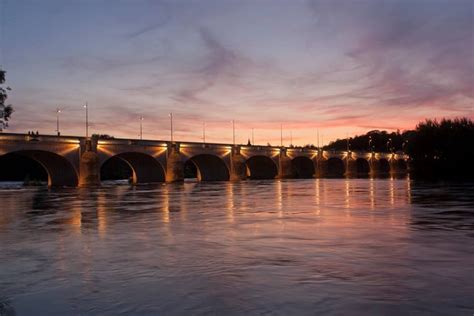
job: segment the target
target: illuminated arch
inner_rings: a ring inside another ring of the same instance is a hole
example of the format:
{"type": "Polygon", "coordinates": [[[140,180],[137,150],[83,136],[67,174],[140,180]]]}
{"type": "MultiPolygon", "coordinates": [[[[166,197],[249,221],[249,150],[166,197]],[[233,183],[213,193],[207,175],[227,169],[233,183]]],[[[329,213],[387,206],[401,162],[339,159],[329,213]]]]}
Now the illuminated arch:
{"type": "Polygon", "coordinates": [[[315,167],[313,161],[309,158],[304,156],[300,156],[293,159],[292,160],[292,167],[293,173],[295,178],[313,178],[315,173],[315,167]]]}
{"type": "Polygon", "coordinates": [[[163,167],[156,159],[149,155],[137,152],[124,152],[110,157],[101,164],[101,179],[106,178],[106,172],[108,168],[112,169],[114,165],[118,168],[122,168],[124,162],[128,165],[131,171],[130,175],[133,184],[163,182],[165,181],[165,172],[163,167]]]}
{"type": "Polygon", "coordinates": [[[370,166],[369,161],[363,158],[357,158],[356,161],[356,170],[358,175],[368,175],[370,172],[370,166]]]}
{"type": "Polygon", "coordinates": [[[229,180],[229,172],[228,168],[223,159],[215,155],[209,154],[199,154],[188,159],[185,163],[185,170],[195,169],[196,174],[195,175],[198,181],[225,181],[229,180]],[[192,164],[195,168],[189,168],[190,164],[192,164]]]}
{"type": "Polygon", "coordinates": [[[270,158],[266,156],[261,155],[257,155],[251,157],[247,159],[246,164],[247,170],[247,174],[250,179],[273,179],[277,176],[278,172],[278,168],[274,161],[270,158]]]}
{"type": "MultiPolygon", "coordinates": [[[[77,171],[71,163],[64,157],[52,152],[40,150],[21,150],[8,153],[0,156],[1,159],[7,161],[9,157],[13,157],[17,156],[33,160],[34,161],[43,168],[47,175],[48,186],[58,187],[59,186],[78,186],[78,175],[77,171]]],[[[9,168],[8,164],[2,163],[1,168],[9,168]]]]}
{"type": "Polygon", "coordinates": [[[388,160],[384,158],[380,158],[378,162],[378,168],[379,174],[389,174],[390,172],[390,164],[388,160]]]}
{"type": "Polygon", "coordinates": [[[397,159],[396,162],[397,169],[400,171],[407,171],[408,167],[407,161],[404,159],[397,159]]]}
{"type": "Polygon", "coordinates": [[[326,166],[327,164],[327,176],[330,177],[343,177],[345,172],[345,165],[343,160],[339,158],[333,157],[332,157],[327,160],[326,166]]]}

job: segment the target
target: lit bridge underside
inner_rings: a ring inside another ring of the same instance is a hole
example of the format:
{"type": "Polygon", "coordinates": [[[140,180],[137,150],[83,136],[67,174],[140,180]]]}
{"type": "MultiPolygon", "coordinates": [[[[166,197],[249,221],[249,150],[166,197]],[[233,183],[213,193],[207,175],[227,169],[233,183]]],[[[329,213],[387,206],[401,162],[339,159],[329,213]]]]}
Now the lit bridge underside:
{"type": "MultiPolygon", "coordinates": [[[[196,170],[196,178],[201,181],[220,181],[252,179],[346,177],[386,176],[403,175],[408,172],[407,162],[409,157],[401,153],[350,152],[344,151],[326,151],[310,148],[294,148],[267,146],[254,146],[188,142],[174,142],[126,139],[87,140],[83,137],[65,136],[33,136],[22,134],[0,134],[0,161],[8,162],[18,156],[18,161],[32,160],[44,169],[50,186],[87,186],[100,184],[102,172],[106,169],[114,170],[113,161],[129,167],[131,183],[175,182],[184,180],[186,167],[196,170]]],[[[0,172],[6,172],[7,164],[0,162],[0,172]]]]}

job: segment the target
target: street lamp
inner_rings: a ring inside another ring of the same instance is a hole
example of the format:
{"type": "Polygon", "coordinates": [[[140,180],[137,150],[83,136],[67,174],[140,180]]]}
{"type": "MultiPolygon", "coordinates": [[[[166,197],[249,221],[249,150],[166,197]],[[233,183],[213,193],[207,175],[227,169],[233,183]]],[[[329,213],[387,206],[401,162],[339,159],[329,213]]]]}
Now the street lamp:
{"type": "Polygon", "coordinates": [[[233,144],[235,147],[236,142],[235,141],[235,120],[230,121],[232,122],[233,134],[233,144]]]}
{"type": "Polygon", "coordinates": [[[319,130],[320,129],[317,129],[317,147],[319,151],[320,145],[319,130]]]}
{"type": "Polygon", "coordinates": [[[56,128],[57,136],[60,136],[60,130],[59,126],[60,126],[59,122],[59,118],[61,111],[62,110],[58,107],[56,110],[56,128]]]}
{"type": "Polygon", "coordinates": [[[84,105],[86,117],[85,125],[86,133],[86,140],[89,136],[88,129],[89,129],[88,114],[88,104],[87,100],[85,105],[84,105]]]}
{"type": "Polygon", "coordinates": [[[170,112],[169,114],[170,120],[170,131],[171,141],[173,144],[173,113],[170,112]]]}
{"type": "Polygon", "coordinates": [[[283,128],[281,123],[280,125],[280,144],[282,148],[283,146],[283,128]]]}
{"type": "Polygon", "coordinates": [[[144,139],[143,138],[143,123],[144,117],[142,116],[141,115],[139,119],[140,121],[140,132],[139,137],[140,135],[140,140],[144,139]]]}
{"type": "Polygon", "coordinates": [[[206,133],[205,135],[206,131],[206,125],[204,120],[203,125],[203,142],[205,145],[206,141],[206,133]]]}
{"type": "Polygon", "coordinates": [[[254,128],[252,128],[252,136],[251,134],[252,138],[252,145],[255,145],[254,140],[254,128]]]}

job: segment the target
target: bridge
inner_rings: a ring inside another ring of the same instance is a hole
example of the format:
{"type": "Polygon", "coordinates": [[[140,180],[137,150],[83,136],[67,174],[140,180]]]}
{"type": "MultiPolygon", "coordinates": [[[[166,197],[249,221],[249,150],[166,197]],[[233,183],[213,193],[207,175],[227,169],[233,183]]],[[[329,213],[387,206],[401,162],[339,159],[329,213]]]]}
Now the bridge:
{"type": "Polygon", "coordinates": [[[249,179],[347,177],[397,175],[405,175],[408,171],[408,157],[402,153],[386,153],[347,151],[328,151],[315,148],[299,148],[268,146],[188,142],[175,142],[155,140],[120,139],[102,139],[68,136],[39,136],[23,134],[4,133],[0,135],[0,157],[19,156],[34,160],[41,165],[47,173],[49,186],[92,186],[99,185],[101,181],[101,173],[108,162],[118,159],[128,165],[131,170],[133,184],[160,182],[176,182],[183,181],[185,176],[185,165],[191,163],[196,168],[198,181],[235,181],[249,179]]]}

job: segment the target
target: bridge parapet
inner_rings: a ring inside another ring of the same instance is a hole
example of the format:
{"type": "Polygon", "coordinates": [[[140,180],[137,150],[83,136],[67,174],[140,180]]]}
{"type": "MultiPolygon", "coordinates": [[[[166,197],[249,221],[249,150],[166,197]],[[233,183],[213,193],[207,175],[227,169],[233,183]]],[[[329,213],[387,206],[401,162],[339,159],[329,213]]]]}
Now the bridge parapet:
{"type": "Polygon", "coordinates": [[[80,137],[68,136],[63,136],[41,135],[16,134],[7,133],[0,133],[0,145],[11,144],[25,144],[38,142],[52,144],[79,144],[84,138],[80,137]]]}

